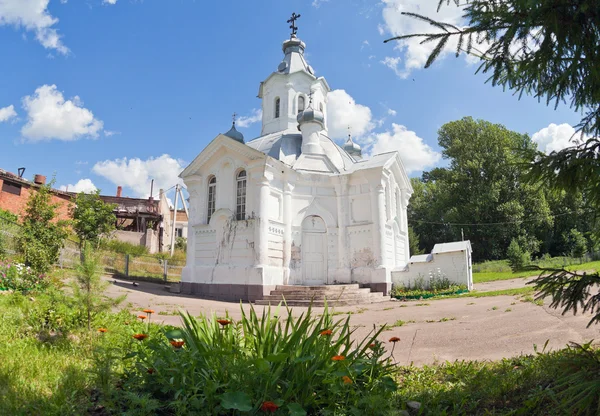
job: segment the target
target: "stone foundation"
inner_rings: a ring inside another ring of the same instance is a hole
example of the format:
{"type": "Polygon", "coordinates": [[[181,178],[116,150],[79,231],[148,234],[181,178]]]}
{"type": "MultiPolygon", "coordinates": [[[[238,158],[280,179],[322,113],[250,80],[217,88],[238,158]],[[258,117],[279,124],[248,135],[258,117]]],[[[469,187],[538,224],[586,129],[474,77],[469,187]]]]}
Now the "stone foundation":
{"type": "Polygon", "coordinates": [[[369,288],[370,288],[372,293],[373,292],[379,292],[383,293],[384,297],[390,295],[392,287],[392,283],[388,283],[382,282],[384,283],[368,283],[359,285],[362,287],[369,288]]]}
{"type": "Polygon", "coordinates": [[[236,302],[242,301],[247,302],[253,302],[264,298],[264,296],[269,295],[271,291],[275,289],[275,285],[255,285],[233,284],[195,283],[181,282],[181,293],[195,296],[202,298],[236,302]]]}

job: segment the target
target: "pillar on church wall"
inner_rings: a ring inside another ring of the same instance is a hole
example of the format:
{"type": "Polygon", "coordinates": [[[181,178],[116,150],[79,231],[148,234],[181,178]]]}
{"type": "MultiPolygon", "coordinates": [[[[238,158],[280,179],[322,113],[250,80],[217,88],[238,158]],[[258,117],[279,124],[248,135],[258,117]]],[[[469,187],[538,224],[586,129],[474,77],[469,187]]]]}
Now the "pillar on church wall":
{"type": "Polygon", "coordinates": [[[284,228],[283,251],[283,262],[285,283],[289,283],[290,273],[291,250],[292,240],[292,193],[295,186],[287,182],[284,186],[283,201],[283,218],[284,228]]]}
{"type": "Polygon", "coordinates": [[[347,236],[347,226],[349,222],[348,207],[348,176],[339,176],[340,183],[336,185],[336,191],[338,198],[338,202],[337,206],[338,216],[338,266],[341,270],[349,267],[347,236]]]}
{"type": "Polygon", "coordinates": [[[405,247],[404,253],[405,251],[405,261],[408,262],[410,258],[410,248],[408,232],[407,212],[407,208],[410,196],[408,194],[406,189],[401,189],[401,201],[400,201],[402,220],[402,227],[401,231],[405,232],[404,233],[405,247]]]}
{"type": "Polygon", "coordinates": [[[258,205],[258,223],[255,232],[255,247],[257,262],[258,266],[268,266],[268,227],[269,223],[268,214],[268,205],[270,194],[270,188],[268,179],[264,176],[259,179],[259,185],[258,200],[255,200],[258,205]]]}
{"type": "Polygon", "coordinates": [[[373,222],[374,257],[378,266],[383,266],[386,264],[385,245],[386,232],[385,231],[386,216],[385,211],[385,188],[380,184],[372,187],[371,194],[373,222]]]}

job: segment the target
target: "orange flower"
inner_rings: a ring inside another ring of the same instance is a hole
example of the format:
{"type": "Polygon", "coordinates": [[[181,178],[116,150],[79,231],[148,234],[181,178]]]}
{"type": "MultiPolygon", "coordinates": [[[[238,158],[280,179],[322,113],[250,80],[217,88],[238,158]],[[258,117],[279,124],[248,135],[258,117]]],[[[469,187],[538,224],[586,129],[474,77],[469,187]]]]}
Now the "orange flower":
{"type": "Polygon", "coordinates": [[[376,343],[372,343],[370,344],[369,344],[368,348],[373,349],[378,345],[376,343]]]}
{"type": "Polygon", "coordinates": [[[224,319],[217,319],[217,321],[220,325],[224,327],[232,323],[230,320],[224,319]]]}
{"type": "Polygon", "coordinates": [[[345,360],[345,356],[341,355],[335,355],[337,356],[333,356],[332,359],[334,361],[341,361],[345,360]]]}
{"type": "Polygon", "coordinates": [[[346,384],[351,384],[353,383],[352,379],[348,376],[343,376],[342,379],[345,385],[346,384]]]}
{"type": "Polygon", "coordinates": [[[277,411],[278,407],[274,402],[268,401],[264,401],[266,402],[263,402],[260,409],[265,412],[275,413],[277,411]]]}
{"type": "Polygon", "coordinates": [[[181,339],[174,339],[170,341],[170,343],[174,348],[179,349],[185,344],[185,341],[181,339]]]}
{"type": "Polygon", "coordinates": [[[328,329],[326,330],[324,330],[320,332],[320,335],[323,336],[328,336],[332,335],[332,330],[328,329]]]}
{"type": "Polygon", "coordinates": [[[138,318],[142,320],[146,319],[147,317],[144,315],[138,315],[138,318]]]}
{"type": "Polygon", "coordinates": [[[133,337],[134,338],[140,341],[141,341],[147,338],[149,336],[146,334],[141,333],[139,334],[134,334],[133,337]]]}
{"type": "Polygon", "coordinates": [[[389,339],[389,342],[395,343],[400,341],[400,338],[398,337],[393,337],[389,339]]]}
{"type": "Polygon", "coordinates": [[[151,368],[148,368],[147,371],[148,374],[151,374],[155,373],[155,369],[151,368]]]}
{"type": "Polygon", "coordinates": [[[99,327],[98,332],[102,333],[106,333],[108,330],[105,328],[100,328],[99,327]]]}
{"type": "Polygon", "coordinates": [[[144,309],[143,312],[149,314],[151,314],[155,312],[154,310],[150,309],[144,309]]]}

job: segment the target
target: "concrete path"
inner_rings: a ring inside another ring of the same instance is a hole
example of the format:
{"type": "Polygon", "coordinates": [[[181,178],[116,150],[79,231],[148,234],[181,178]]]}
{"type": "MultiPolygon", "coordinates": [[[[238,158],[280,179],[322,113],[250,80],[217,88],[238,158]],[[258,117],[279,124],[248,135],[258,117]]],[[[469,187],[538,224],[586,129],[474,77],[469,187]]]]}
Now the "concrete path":
{"type": "MultiPolygon", "coordinates": [[[[391,301],[369,305],[336,308],[337,318],[344,318],[351,312],[351,323],[356,329],[355,338],[365,337],[376,326],[385,325],[392,327],[380,334],[379,339],[391,348],[388,339],[394,335],[401,338],[394,351],[394,358],[398,364],[406,365],[412,362],[417,365],[450,360],[493,360],[517,355],[533,353],[534,343],[541,348],[548,339],[548,348],[557,349],[572,341],[581,342],[600,338],[600,325],[585,328],[591,316],[561,315],[560,311],[526,302],[517,296],[478,297],[420,301],[391,301]]],[[[141,309],[149,307],[157,311],[152,320],[178,326],[180,322],[177,310],[186,310],[195,316],[203,313],[224,316],[228,313],[233,319],[240,319],[240,304],[200,299],[168,293],[160,284],[139,282],[139,286],[133,287],[131,282],[117,281],[107,291],[114,296],[126,294],[127,298],[123,304],[136,315],[141,309]]],[[[514,279],[505,281],[482,283],[475,286],[478,291],[484,291],[523,286],[526,279],[514,279]]],[[[293,308],[294,314],[302,313],[307,308],[293,308]]],[[[321,313],[324,308],[314,308],[316,313],[321,313]]],[[[257,312],[261,313],[264,307],[256,306],[257,312]]],[[[247,311],[251,306],[244,303],[243,308],[247,311]]]]}

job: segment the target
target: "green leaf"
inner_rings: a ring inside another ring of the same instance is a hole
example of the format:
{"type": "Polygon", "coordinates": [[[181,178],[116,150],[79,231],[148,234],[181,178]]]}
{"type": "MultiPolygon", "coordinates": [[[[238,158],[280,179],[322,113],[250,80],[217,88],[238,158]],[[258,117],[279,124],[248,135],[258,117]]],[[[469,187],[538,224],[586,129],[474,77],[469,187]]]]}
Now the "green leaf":
{"type": "Polygon", "coordinates": [[[221,397],[221,406],[226,409],[233,410],[238,410],[243,412],[247,412],[252,410],[251,399],[249,395],[243,392],[235,391],[237,392],[230,392],[224,393],[221,397]]]}
{"type": "Polygon", "coordinates": [[[288,354],[284,353],[280,353],[278,354],[271,354],[266,357],[266,360],[271,361],[269,362],[277,363],[285,361],[288,357],[288,354]]]}
{"type": "Polygon", "coordinates": [[[176,329],[165,332],[165,336],[170,340],[175,339],[180,339],[184,338],[184,334],[181,330],[177,329],[176,329]]]}
{"type": "Polygon", "coordinates": [[[305,416],[308,414],[307,413],[300,404],[296,403],[291,403],[287,405],[287,407],[290,412],[290,416],[305,416]]]}
{"type": "Polygon", "coordinates": [[[314,360],[315,357],[311,355],[312,356],[305,356],[296,358],[292,361],[295,363],[303,363],[309,361],[314,360]]]}
{"type": "Polygon", "coordinates": [[[270,366],[267,360],[261,358],[254,360],[254,365],[258,370],[262,372],[266,372],[270,370],[270,366]]]}

